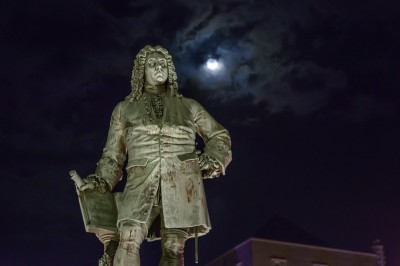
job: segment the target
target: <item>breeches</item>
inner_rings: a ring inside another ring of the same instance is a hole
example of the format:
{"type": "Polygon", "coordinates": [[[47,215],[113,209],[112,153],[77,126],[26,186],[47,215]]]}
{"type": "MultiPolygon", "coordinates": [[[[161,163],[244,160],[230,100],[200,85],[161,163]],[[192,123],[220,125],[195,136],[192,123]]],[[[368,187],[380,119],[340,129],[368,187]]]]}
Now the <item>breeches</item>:
{"type": "Polygon", "coordinates": [[[148,229],[158,215],[161,215],[161,233],[162,255],[159,266],[179,266],[184,265],[184,246],[185,242],[188,237],[187,229],[171,228],[165,228],[162,212],[158,206],[153,206],[150,216],[146,224],[133,221],[123,221],[120,227],[120,241],[114,260],[114,266],[140,266],[140,257],[139,252],[140,246],[147,235],[148,229]]]}

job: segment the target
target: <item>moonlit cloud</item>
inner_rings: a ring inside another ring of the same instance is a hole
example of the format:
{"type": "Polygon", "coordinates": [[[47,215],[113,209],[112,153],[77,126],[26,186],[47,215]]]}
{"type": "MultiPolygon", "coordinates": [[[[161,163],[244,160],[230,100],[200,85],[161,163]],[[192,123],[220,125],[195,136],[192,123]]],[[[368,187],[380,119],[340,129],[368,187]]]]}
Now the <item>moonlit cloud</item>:
{"type": "MultiPolygon", "coordinates": [[[[290,1],[278,2],[228,1],[211,6],[199,3],[191,4],[204,13],[178,33],[175,46],[181,65],[186,66],[179,69],[184,80],[189,80],[202,90],[211,91],[213,100],[226,103],[245,96],[252,96],[252,103],[267,102],[269,112],[276,113],[290,109],[296,114],[307,115],[326,106],[330,98],[344,90],[349,90],[348,76],[350,69],[345,65],[337,65],[334,58],[344,56],[340,48],[346,46],[347,39],[354,34],[348,26],[366,19],[374,7],[370,5],[363,6],[364,16],[353,16],[349,15],[358,7],[335,5],[313,1],[300,2],[290,1]],[[199,71],[210,55],[224,62],[225,70],[210,79],[208,73],[199,71]],[[329,58],[332,63],[328,61],[320,62],[322,56],[329,58]]],[[[388,11],[389,7],[380,7],[388,11]]],[[[345,54],[350,58],[355,55],[345,54]]]]}
{"type": "MultiPolygon", "coordinates": [[[[296,67],[291,64],[314,64],[312,74],[304,70],[302,74],[303,78],[312,79],[314,74],[327,75],[326,72],[333,72],[332,75],[336,75],[336,70],[322,67],[310,62],[290,62],[289,54],[285,54],[283,43],[286,33],[296,17],[290,18],[287,13],[277,12],[278,7],[270,4],[230,2],[228,4],[219,6],[209,10],[203,21],[197,21],[191,24],[179,37],[177,41],[183,48],[183,57],[188,56],[192,53],[201,53],[205,62],[207,54],[215,56],[224,62],[225,71],[212,79],[206,78],[206,75],[200,76],[195,72],[196,65],[183,71],[186,78],[195,80],[201,88],[214,89],[213,98],[225,102],[248,95],[252,97],[254,103],[266,100],[271,107],[271,112],[278,112],[288,107],[296,112],[307,113],[317,108],[330,94],[332,88],[336,89],[345,85],[345,75],[341,77],[337,85],[326,88],[322,86],[317,88],[310,88],[306,95],[301,95],[301,91],[296,91],[296,85],[283,78],[291,78],[286,74],[296,67]],[[217,13],[212,11],[226,9],[231,8],[228,12],[217,13]],[[245,16],[251,9],[252,17],[245,16]]],[[[188,63],[188,59],[182,63],[188,63]]]]}

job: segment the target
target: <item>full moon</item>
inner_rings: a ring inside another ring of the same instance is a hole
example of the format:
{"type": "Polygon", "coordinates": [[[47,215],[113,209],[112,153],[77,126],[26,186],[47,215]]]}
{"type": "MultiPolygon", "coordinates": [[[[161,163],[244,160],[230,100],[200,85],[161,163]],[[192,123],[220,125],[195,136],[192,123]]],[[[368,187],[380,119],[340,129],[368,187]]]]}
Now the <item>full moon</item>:
{"type": "Polygon", "coordinates": [[[208,69],[214,71],[218,70],[221,66],[221,64],[216,60],[212,58],[211,58],[207,60],[206,65],[208,69]]]}

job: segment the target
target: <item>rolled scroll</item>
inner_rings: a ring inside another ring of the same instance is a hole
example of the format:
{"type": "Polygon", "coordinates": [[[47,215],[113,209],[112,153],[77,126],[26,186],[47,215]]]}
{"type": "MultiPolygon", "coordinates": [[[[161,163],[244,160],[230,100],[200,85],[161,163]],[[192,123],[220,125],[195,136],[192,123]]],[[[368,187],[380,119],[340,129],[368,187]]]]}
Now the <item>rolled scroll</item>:
{"type": "Polygon", "coordinates": [[[77,170],[71,170],[69,173],[71,177],[71,178],[74,182],[77,187],[78,188],[79,188],[85,184],[85,183],[76,171],[77,170]]]}

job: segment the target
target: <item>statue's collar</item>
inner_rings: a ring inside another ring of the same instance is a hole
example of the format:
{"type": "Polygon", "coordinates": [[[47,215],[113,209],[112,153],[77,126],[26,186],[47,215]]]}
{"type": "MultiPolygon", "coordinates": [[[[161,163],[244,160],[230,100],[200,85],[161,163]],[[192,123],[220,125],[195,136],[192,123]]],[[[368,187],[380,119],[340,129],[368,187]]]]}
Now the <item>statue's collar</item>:
{"type": "Polygon", "coordinates": [[[148,93],[158,94],[165,93],[166,93],[167,89],[167,88],[166,84],[158,85],[151,85],[146,83],[144,86],[144,91],[148,93]]]}

